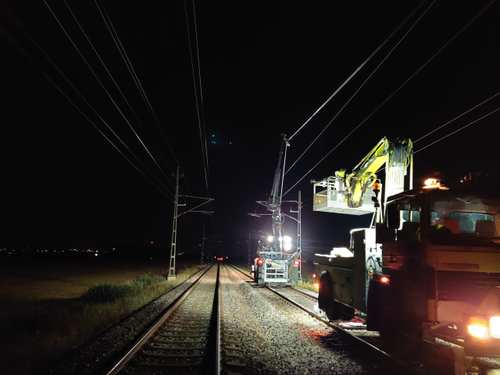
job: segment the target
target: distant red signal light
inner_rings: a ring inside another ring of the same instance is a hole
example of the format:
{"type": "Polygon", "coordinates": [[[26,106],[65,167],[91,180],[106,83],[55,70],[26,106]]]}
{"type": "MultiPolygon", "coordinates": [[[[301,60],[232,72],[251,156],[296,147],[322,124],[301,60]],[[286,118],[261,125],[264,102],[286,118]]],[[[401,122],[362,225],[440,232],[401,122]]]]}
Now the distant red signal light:
{"type": "Polygon", "coordinates": [[[264,264],[264,260],[262,258],[258,258],[257,260],[257,264],[258,266],[262,266],[264,264]]]}
{"type": "Polygon", "coordinates": [[[301,262],[297,259],[295,259],[293,263],[294,268],[295,267],[299,267],[300,263],[301,262]]]}

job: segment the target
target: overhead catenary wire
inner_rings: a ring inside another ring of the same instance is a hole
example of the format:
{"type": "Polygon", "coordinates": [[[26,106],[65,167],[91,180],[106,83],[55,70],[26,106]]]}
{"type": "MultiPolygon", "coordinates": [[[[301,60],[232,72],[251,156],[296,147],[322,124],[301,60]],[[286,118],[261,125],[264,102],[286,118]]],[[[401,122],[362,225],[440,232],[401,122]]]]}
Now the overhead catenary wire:
{"type": "Polygon", "coordinates": [[[146,181],[150,183],[158,192],[168,200],[172,202],[172,197],[167,190],[163,188],[151,178],[126,155],[124,153],[113,141],[109,136],[105,134],[95,122],[64,92],[62,88],[53,81],[47,74],[43,73],[44,78],[54,87],[85,120],[91,124],[94,128],[124,159],[139,173],[144,177],[146,181]]]}
{"type": "Polygon", "coordinates": [[[198,25],[196,13],[196,7],[195,0],[192,0],[193,16],[194,36],[197,61],[198,84],[200,96],[201,110],[204,139],[205,151],[205,155],[207,170],[209,170],[208,147],[207,142],[206,127],[204,106],[205,102],[204,99],[203,88],[203,84],[201,72],[201,65],[200,52],[198,38],[198,25]]]}
{"type": "Polygon", "coordinates": [[[490,111],[476,119],[471,121],[470,122],[451,132],[442,136],[426,145],[421,147],[413,152],[416,154],[427,149],[428,148],[464,130],[474,125],[487,118],[500,111],[500,107],[497,107],[497,108],[490,111]]]}
{"type": "MultiPolygon", "coordinates": [[[[439,48],[436,51],[433,55],[432,55],[411,74],[394,90],[385,98],[366,116],[342,139],[340,143],[342,143],[361,127],[386,104],[416,76],[428,66],[435,58],[457,38],[464,32],[492,5],[498,0],[492,0],[479,10],[480,11],[474,16],[439,48]]],[[[333,151],[338,147],[334,147],[333,151]]],[[[323,157],[320,162],[324,160],[323,157]]]]}
{"type": "Polygon", "coordinates": [[[385,55],[382,59],[362,82],[354,92],[340,108],[326,125],[322,129],[316,137],[308,144],[304,150],[295,160],[287,170],[286,173],[290,172],[293,168],[302,158],[307,152],[325,132],[344,110],[352,101],[369,81],[398,47],[406,38],[411,31],[417,26],[419,22],[428,12],[438,0],[432,0],[424,10],[413,22],[408,29],[385,55]]]}
{"type": "Polygon", "coordinates": [[[286,190],[283,196],[286,196],[294,188],[336,150],[357,130],[362,126],[408,83],[412,79],[426,67],[446,48],[463,33],[481,16],[488,10],[490,6],[494,4],[497,0],[492,0],[484,6],[461,28],[452,36],[428,59],[422,64],[397,88],[393,91],[380,103],[339,141],[304,174],[290,188],[286,190]]]}
{"type": "MultiPolygon", "coordinates": [[[[112,138],[105,133],[69,96],[50,76],[48,73],[41,71],[42,75],[69,103],[73,107],[97,130],[100,135],[104,137],[107,142],[111,144],[116,151],[153,186],[164,196],[169,200],[172,200],[172,196],[165,185],[156,181],[152,178],[126,155],[115,142],[113,142],[112,138]]],[[[53,61],[45,50],[25,29],[23,32],[25,36],[34,47],[41,53],[43,57],[61,78],[90,109],[116,140],[135,158],[137,163],[140,161],[130,148],[90,103],[81,92],[56,63],[53,61]]],[[[31,60],[31,56],[7,30],[4,30],[11,41],[17,49],[26,59],[31,60]]]]}
{"type": "Polygon", "coordinates": [[[206,155],[205,143],[203,137],[203,131],[202,118],[200,98],[199,91],[197,83],[195,63],[195,58],[193,53],[191,31],[189,16],[187,5],[187,0],[184,0],[184,7],[186,30],[191,69],[193,85],[193,89],[195,102],[195,107],[199,132],[201,150],[202,156],[202,160],[204,175],[205,186],[208,192],[208,173],[206,161],[207,160],[206,155]]]}
{"type": "Polygon", "coordinates": [[[95,70],[84,55],[64,26],[46,0],[43,0],[43,2],[51,15],[52,15],[56,22],[77,52],[88,68],[92,75],[98,83],[101,88],[102,88],[106,95],[134,135],[153,162],[155,164],[167,181],[169,181],[169,176],[165,172],[154,155],[151,152],[128,119],[125,115],[122,110],[118,104],[107,89],[95,71],[95,70]]]}
{"type": "Polygon", "coordinates": [[[500,91],[497,91],[496,93],[490,96],[479,103],[471,107],[465,111],[456,116],[430,131],[416,139],[413,143],[416,144],[438,131],[471,112],[483,105],[500,96],[500,91]]]}
{"type": "Polygon", "coordinates": [[[163,140],[167,146],[169,152],[176,164],[180,164],[168,139],[163,134],[163,130],[158,116],[148,96],[127,52],[111,19],[104,8],[100,6],[97,0],[94,0],[97,10],[114,42],[117,49],[132,79],[145,103],[148,110],[151,114],[158,129],[160,130],[163,140]]]}
{"type": "Polygon", "coordinates": [[[73,19],[78,28],[86,40],[110,79],[123,100],[137,121],[140,122],[140,119],[137,113],[129,101],[107,65],[86,31],[71,7],[68,3],[67,0],[63,0],[64,5],[65,5],[73,19]]]}
{"type": "Polygon", "coordinates": [[[422,6],[425,2],[425,0],[417,5],[398,25],[371,53],[340,85],[299,127],[295,131],[288,139],[290,141],[304,128],[308,125],[313,118],[345,87],[373,58],[394,36],[415,14],[422,6]]]}

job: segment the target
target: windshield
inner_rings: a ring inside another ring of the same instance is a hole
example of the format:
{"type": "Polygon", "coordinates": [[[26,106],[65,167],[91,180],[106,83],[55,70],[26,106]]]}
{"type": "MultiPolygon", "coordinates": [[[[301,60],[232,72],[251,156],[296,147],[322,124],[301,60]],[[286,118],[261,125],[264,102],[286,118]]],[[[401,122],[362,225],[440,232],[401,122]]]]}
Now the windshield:
{"type": "Polygon", "coordinates": [[[431,239],[437,242],[445,242],[445,243],[466,237],[483,241],[497,237],[495,222],[495,216],[491,214],[471,212],[451,211],[452,212],[431,211],[431,239]]]}

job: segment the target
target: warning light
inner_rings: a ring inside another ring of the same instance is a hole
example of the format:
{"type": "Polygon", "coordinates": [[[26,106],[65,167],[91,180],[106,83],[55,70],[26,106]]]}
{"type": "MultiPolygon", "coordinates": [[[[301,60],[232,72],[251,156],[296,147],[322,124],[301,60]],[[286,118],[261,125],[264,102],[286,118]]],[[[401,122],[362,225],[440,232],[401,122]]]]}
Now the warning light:
{"type": "Polygon", "coordinates": [[[424,180],[424,184],[423,189],[428,189],[449,190],[449,188],[441,184],[441,182],[436,178],[428,178],[424,180]]]}
{"type": "Polygon", "coordinates": [[[389,284],[390,282],[390,281],[389,277],[385,276],[381,276],[383,277],[380,277],[380,282],[383,284],[389,284]]]}

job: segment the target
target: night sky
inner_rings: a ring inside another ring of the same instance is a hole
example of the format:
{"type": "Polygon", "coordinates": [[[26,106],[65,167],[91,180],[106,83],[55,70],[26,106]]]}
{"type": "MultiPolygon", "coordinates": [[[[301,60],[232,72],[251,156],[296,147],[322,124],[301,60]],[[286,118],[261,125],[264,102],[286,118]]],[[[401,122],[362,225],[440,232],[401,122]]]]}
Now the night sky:
{"type": "MultiPolygon", "coordinates": [[[[173,192],[175,163],[168,150],[167,140],[183,168],[182,193],[215,197],[214,216],[187,215],[181,220],[182,248],[189,252],[199,239],[201,224],[205,220],[211,240],[225,240],[223,253],[238,252],[236,242],[248,238],[248,230],[270,230],[269,222],[250,218],[247,213],[256,209],[255,201],[268,198],[282,133],[292,133],[420,2],[416,1],[357,2],[223,1],[196,1],[209,165],[209,191],[204,185],[199,134],[196,119],[183,1],[133,2],[100,0],[100,4],[111,18],[161,122],[158,128],[134,85],[92,1],[68,2],[142,121],[130,119],[168,175],[169,197],[173,192]]],[[[32,42],[36,41],[142,160],[143,167],[153,178],[165,180],[141,147],[41,1],[7,1],[0,8],[1,71],[1,145],[0,246],[67,246],[119,244],[138,245],[153,239],[166,246],[170,232],[172,204],[127,163],[44,78],[45,73],[64,89],[87,114],[92,113],[61,79],[32,42]]],[[[341,167],[351,168],[383,136],[419,137],[500,89],[499,5],[495,3],[374,116],[298,186],[304,192],[304,235],[311,247],[323,248],[345,239],[347,229],[367,221],[335,215],[311,213],[311,179],[325,177],[341,167]]],[[[285,187],[293,184],[324,154],[490,1],[465,2],[438,1],[318,142],[285,179],[285,187]]],[[[450,178],[471,171],[496,170],[498,163],[498,113],[415,156],[416,177],[437,171],[450,178]]],[[[323,127],[393,44],[396,38],[293,141],[288,155],[292,161],[323,127]]],[[[47,1],[115,98],[119,97],[62,1],[47,1]]],[[[430,142],[499,106],[500,97],[423,142],[430,142]]],[[[296,200],[296,189],[287,198],[296,200]]]]}

